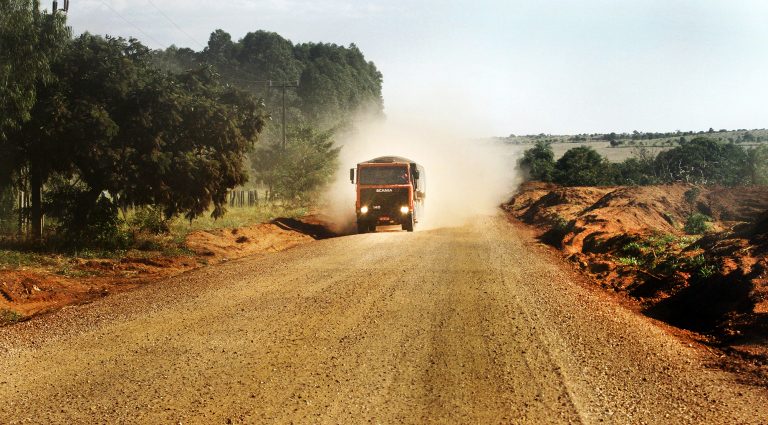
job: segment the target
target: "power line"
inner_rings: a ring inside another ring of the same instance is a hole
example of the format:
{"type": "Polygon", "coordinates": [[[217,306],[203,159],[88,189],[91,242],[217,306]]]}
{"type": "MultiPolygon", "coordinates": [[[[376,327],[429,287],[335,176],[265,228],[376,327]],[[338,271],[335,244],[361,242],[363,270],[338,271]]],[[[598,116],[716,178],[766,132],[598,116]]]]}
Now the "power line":
{"type": "Polygon", "coordinates": [[[188,33],[181,27],[177,24],[165,13],[157,6],[153,2],[152,0],[148,0],[149,3],[170,23],[177,29],[193,42],[202,48],[206,46],[199,42],[188,33]]]}
{"type": "Polygon", "coordinates": [[[99,1],[108,8],[124,21],[135,28],[138,31],[150,40],[157,44],[157,45],[164,48],[164,44],[160,42],[156,39],[148,34],[135,24],[130,21],[126,18],[110,5],[103,0],[99,1]]]}
{"type": "Polygon", "coordinates": [[[281,90],[282,103],[281,112],[282,117],[281,121],[282,139],[282,149],[285,150],[287,142],[286,129],[286,90],[290,88],[299,88],[299,80],[284,81],[264,80],[248,80],[235,78],[230,80],[262,85],[263,84],[265,89],[277,88],[281,90]]]}
{"type": "Polygon", "coordinates": [[[268,88],[276,87],[281,89],[282,93],[282,149],[285,151],[286,147],[286,88],[296,88],[300,85],[298,81],[284,81],[278,82],[268,81],[268,88]]]}

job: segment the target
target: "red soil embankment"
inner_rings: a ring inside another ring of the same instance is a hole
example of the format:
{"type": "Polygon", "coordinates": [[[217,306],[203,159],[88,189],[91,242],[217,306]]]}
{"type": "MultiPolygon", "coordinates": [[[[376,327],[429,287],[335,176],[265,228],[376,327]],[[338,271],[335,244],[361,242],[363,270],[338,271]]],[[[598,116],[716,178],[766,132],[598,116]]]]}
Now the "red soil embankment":
{"type": "Polygon", "coordinates": [[[200,267],[247,256],[280,251],[315,240],[333,236],[324,226],[319,218],[310,216],[300,220],[285,218],[266,223],[232,229],[201,230],[190,233],[185,239],[183,246],[188,254],[176,255],[165,255],[160,252],[132,250],[121,258],[93,258],[89,259],[66,257],[53,254],[38,254],[39,261],[32,265],[0,266],[0,325],[28,319],[36,315],[56,310],[68,305],[87,303],[95,299],[150,283],[200,267]]]}
{"type": "Polygon", "coordinates": [[[679,327],[707,335],[722,347],[754,357],[765,365],[768,358],[768,187],[698,187],[682,184],[634,187],[559,187],[550,184],[528,183],[504,207],[510,216],[537,227],[542,240],[558,248],[603,287],[622,293],[637,301],[644,313],[679,327]],[[696,212],[711,217],[710,230],[703,235],[686,235],[683,229],[687,219],[696,212]]]}

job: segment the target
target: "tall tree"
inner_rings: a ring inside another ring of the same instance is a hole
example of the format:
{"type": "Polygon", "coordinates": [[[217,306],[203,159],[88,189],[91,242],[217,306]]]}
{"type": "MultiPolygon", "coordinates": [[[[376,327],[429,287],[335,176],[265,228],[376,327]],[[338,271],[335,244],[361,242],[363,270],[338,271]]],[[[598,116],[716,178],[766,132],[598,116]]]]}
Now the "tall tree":
{"type": "Polygon", "coordinates": [[[39,10],[39,1],[17,0],[0,0],[0,159],[0,187],[19,175],[20,171],[26,170],[29,181],[31,194],[31,213],[32,237],[39,240],[42,230],[41,192],[45,171],[37,159],[36,146],[28,144],[22,147],[23,141],[15,140],[9,132],[18,131],[24,123],[31,119],[31,111],[36,105],[39,91],[44,89],[54,81],[55,77],[51,70],[51,64],[56,58],[69,38],[69,31],[65,24],[65,18],[61,15],[51,15],[39,10]],[[25,151],[27,160],[22,170],[14,165],[21,151],[25,151]]]}
{"type": "Polygon", "coordinates": [[[366,61],[360,49],[353,44],[347,47],[324,43],[307,43],[295,45],[290,41],[273,32],[261,31],[250,32],[237,42],[233,42],[229,34],[221,30],[216,30],[211,35],[207,47],[199,53],[173,47],[155,54],[155,59],[163,68],[172,70],[189,69],[189,63],[204,63],[213,67],[226,82],[264,98],[268,109],[276,120],[282,119],[278,112],[282,105],[282,91],[269,87],[264,81],[300,81],[299,89],[286,91],[287,117],[289,123],[295,126],[312,125],[326,129],[335,127],[341,122],[350,120],[353,115],[361,110],[378,114],[382,114],[383,106],[381,94],[382,76],[373,62],[366,61]],[[174,66],[173,58],[177,59],[174,66]]]}
{"type": "Polygon", "coordinates": [[[5,138],[7,130],[16,128],[29,118],[29,112],[35,103],[37,83],[41,81],[49,81],[52,77],[50,70],[50,62],[61,43],[68,38],[68,32],[62,15],[52,16],[39,10],[39,1],[23,0],[0,0],[0,142],[5,138]]]}

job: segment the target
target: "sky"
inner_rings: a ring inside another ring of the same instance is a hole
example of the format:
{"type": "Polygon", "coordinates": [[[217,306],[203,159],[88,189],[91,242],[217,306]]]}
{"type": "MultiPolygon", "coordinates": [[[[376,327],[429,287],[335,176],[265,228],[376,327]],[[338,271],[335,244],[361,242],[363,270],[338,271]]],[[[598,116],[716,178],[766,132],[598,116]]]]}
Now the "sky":
{"type": "Polygon", "coordinates": [[[658,131],[757,128],[768,128],[768,2],[761,0],[508,0],[504,1],[406,0],[215,0],[70,0],[68,21],[76,34],[83,32],[135,37],[153,48],[164,48],[172,44],[202,50],[213,30],[221,28],[238,40],[252,30],[274,31],[294,42],[329,42],[344,45],[355,43],[384,75],[383,94],[387,116],[434,123],[461,122],[476,136],[505,136],[511,134],[567,134],[605,132],[658,131]]]}

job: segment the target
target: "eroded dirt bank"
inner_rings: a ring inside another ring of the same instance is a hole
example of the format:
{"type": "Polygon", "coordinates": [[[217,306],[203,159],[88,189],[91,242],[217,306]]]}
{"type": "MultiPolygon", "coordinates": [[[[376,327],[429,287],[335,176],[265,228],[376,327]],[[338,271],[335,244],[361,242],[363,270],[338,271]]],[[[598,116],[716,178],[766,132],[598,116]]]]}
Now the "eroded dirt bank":
{"type": "Polygon", "coordinates": [[[307,217],[301,220],[280,218],[267,223],[232,229],[198,230],[187,235],[183,244],[184,251],[176,256],[150,251],[132,251],[119,258],[66,258],[54,255],[35,255],[33,263],[0,267],[0,326],[21,321],[71,305],[86,303],[116,293],[132,289],[197,268],[216,264],[247,256],[277,252],[316,240],[334,236],[321,223],[316,217],[307,217]]]}
{"type": "Polygon", "coordinates": [[[69,308],[35,320],[0,329],[0,422],[64,423],[384,423],[604,423],[634,424],[765,423],[768,419],[766,390],[738,383],[732,374],[708,367],[713,356],[689,346],[590,287],[557,256],[501,217],[479,217],[471,226],[411,233],[378,233],[323,240],[267,256],[250,257],[196,270],[86,305],[69,308]]]}
{"type": "Polygon", "coordinates": [[[562,188],[547,184],[531,183],[523,186],[520,191],[504,208],[514,218],[535,226],[541,240],[558,248],[596,282],[605,288],[623,294],[636,301],[641,311],[650,316],[698,333],[699,339],[745,360],[734,367],[750,369],[757,380],[768,380],[768,187],[740,187],[736,188],[698,187],[683,184],[641,187],[576,187],[562,188]],[[711,229],[703,235],[688,235],[682,230],[687,219],[696,212],[712,218],[711,229]]]}

